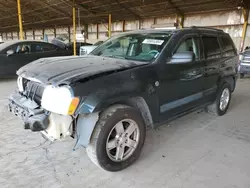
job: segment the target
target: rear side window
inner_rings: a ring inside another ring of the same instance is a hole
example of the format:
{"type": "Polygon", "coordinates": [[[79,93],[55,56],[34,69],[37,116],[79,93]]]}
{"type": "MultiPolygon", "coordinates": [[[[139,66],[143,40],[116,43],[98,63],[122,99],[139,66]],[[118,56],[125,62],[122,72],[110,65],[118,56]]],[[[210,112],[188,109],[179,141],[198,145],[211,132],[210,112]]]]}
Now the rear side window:
{"type": "Polygon", "coordinates": [[[45,52],[52,51],[56,50],[57,47],[54,45],[47,43],[49,44],[45,43],[35,43],[33,44],[32,45],[32,52],[38,53],[41,52],[45,52]]]}
{"type": "Polygon", "coordinates": [[[209,36],[203,36],[202,39],[203,40],[204,52],[205,59],[212,59],[219,58],[221,57],[221,53],[220,46],[218,40],[218,38],[217,37],[209,36]]]}
{"type": "Polygon", "coordinates": [[[231,39],[228,37],[223,36],[222,38],[221,36],[222,48],[222,56],[225,57],[229,57],[234,56],[236,55],[236,51],[235,50],[234,45],[231,39]]]}
{"type": "Polygon", "coordinates": [[[53,45],[48,43],[46,44],[45,42],[43,45],[42,43],[43,49],[43,51],[52,51],[56,50],[56,46],[53,45]]]}

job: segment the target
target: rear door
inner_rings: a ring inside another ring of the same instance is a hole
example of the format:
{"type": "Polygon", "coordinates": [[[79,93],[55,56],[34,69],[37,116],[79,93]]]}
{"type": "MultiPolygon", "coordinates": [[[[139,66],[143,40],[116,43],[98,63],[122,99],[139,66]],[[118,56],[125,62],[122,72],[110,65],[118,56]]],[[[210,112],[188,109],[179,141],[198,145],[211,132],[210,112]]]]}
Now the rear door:
{"type": "MultiPolygon", "coordinates": [[[[230,65],[235,68],[235,71],[238,72],[238,65],[239,59],[237,55],[237,51],[233,41],[232,40],[228,34],[227,35],[223,34],[225,35],[220,35],[219,39],[220,39],[221,48],[222,54],[222,59],[225,63],[230,65]]],[[[249,72],[250,70],[250,61],[249,62],[249,72]]],[[[250,60],[250,58],[248,59],[250,60]]]]}
{"type": "Polygon", "coordinates": [[[217,89],[217,82],[219,78],[219,71],[222,66],[223,66],[222,62],[222,54],[218,36],[215,32],[215,34],[203,34],[201,37],[202,42],[203,46],[203,55],[202,59],[206,66],[204,76],[205,82],[204,86],[205,96],[207,100],[213,99],[217,89]]]}
{"type": "Polygon", "coordinates": [[[38,42],[34,42],[36,43],[32,44],[32,53],[33,53],[37,54],[35,55],[37,59],[41,58],[50,57],[60,56],[64,55],[64,50],[60,50],[58,46],[48,43],[38,42]]]}

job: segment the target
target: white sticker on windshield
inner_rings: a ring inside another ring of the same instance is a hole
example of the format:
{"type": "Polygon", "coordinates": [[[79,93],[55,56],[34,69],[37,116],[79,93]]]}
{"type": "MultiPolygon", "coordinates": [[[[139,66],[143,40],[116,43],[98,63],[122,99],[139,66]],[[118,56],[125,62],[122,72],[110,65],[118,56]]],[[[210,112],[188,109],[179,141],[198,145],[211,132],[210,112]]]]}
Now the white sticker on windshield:
{"type": "Polygon", "coordinates": [[[146,44],[158,45],[162,45],[164,41],[165,40],[151,39],[146,39],[141,43],[146,44]]]}

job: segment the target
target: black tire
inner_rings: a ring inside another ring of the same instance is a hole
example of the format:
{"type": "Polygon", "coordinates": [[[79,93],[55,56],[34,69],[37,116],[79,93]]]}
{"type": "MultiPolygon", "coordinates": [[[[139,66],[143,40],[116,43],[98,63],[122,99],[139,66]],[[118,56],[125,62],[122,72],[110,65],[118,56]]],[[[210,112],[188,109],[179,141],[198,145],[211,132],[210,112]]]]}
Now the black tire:
{"type": "Polygon", "coordinates": [[[224,83],[220,88],[217,93],[216,98],[216,99],[213,104],[209,105],[206,107],[206,111],[210,114],[219,116],[223,116],[227,111],[229,107],[231,99],[231,95],[232,91],[231,87],[229,83],[224,83]],[[220,102],[221,96],[223,92],[226,88],[229,90],[229,101],[225,109],[223,110],[220,109],[220,102]]]}
{"type": "Polygon", "coordinates": [[[144,121],[140,113],[137,109],[133,108],[123,105],[114,105],[109,108],[100,114],[100,116],[92,135],[90,143],[87,148],[87,153],[91,160],[99,167],[105,170],[114,172],[122,170],[129,166],[133,163],[139,158],[144,142],[146,134],[146,129],[144,121]],[[111,160],[107,153],[106,148],[106,143],[109,135],[112,130],[117,123],[123,120],[129,118],[136,122],[138,126],[140,137],[139,135],[139,140],[137,146],[134,151],[129,158],[123,161],[119,161],[119,162],[111,160]]]}
{"type": "Polygon", "coordinates": [[[241,79],[244,78],[245,74],[241,73],[240,72],[240,77],[241,79]]]}

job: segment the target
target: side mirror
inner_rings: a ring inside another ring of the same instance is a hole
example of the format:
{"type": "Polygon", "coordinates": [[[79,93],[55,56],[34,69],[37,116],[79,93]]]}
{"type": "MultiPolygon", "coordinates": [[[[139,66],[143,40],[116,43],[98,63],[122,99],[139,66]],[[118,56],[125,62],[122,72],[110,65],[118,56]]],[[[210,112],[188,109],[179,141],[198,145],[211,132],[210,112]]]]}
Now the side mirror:
{"type": "Polygon", "coordinates": [[[195,59],[195,54],[192,52],[186,51],[188,52],[178,52],[173,55],[171,61],[172,64],[181,64],[190,63],[194,61],[195,59]]]}
{"type": "Polygon", "coordinates": [[[10,56],[14,54],[14,51],[13,50],[9,50],[6,52],[7,56],[10,56]]]}

